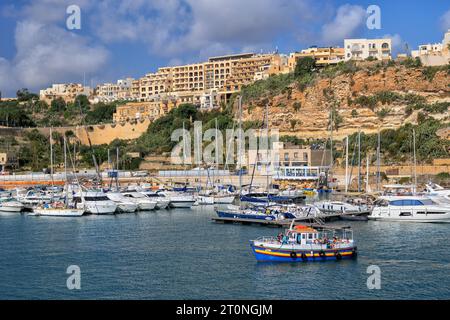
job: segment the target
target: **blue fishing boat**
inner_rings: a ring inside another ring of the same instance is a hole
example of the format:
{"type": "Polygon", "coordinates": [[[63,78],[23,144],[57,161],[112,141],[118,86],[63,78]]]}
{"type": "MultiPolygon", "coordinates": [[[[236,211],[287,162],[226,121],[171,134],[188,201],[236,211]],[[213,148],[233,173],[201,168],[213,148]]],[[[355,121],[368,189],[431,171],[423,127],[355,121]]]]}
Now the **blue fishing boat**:
{"type": "Polygon", "coordinates": [[[256,240],[250,240],[252,250],[258,262],[270,261],[273,262],[300,262],[317,261],[338,260],[356,258],[357,254],[357,248],[353,238],[353,232],[350,227],[340,228],[311,227],[300,225],[294,226],[295,219],[284,235],[282,233],[275,237],[263,237],[256,240]]]}

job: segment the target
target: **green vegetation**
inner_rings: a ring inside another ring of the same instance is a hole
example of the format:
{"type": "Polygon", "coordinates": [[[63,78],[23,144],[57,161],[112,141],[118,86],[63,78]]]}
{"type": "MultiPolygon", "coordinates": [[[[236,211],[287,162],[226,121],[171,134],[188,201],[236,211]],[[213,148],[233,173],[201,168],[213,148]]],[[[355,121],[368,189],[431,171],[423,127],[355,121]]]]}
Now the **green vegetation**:
{"type": "MultiPolygon", "coordinates": [[[[418,125],[407,124],[395,130],[391,129],[381,131],[381,148],[383,155],[383,160],[388,164],[406,163],[411,161],[413,149],[413,128],[416,133],[416,149],[418,161],[431,163],[433,159],[450,157],[450,141],[441,138],[435,134],[441,128],[450,124],[443,124],[436,120],[431,118],[424,118],[422,122],[418,125]]],[[[367,151],[372,155],[376,153],[377,143],[377,134],[367,135],[363,133],[361,135],[361,143],[362,159],[366,157],[367,151]]],[[[349,137],[350,149],[350,153],[353,153],[357,147],[357,132],[349,137]]]]}
{"type": "MultiPolygon", "coordinates": [[[[171,135],[174,130],[183,128],[183,123],[186,130],[193,130],[193,121],[202,121],[204,131],[215,128],[215,119],[217,118],[218,129],[223,130],[233,127],[233,119],[230,113],[217,111],[207,112],[200,112],[194,105],[188,104],[184,104],[175,109],[171,110],[168,114],[158,119],[151,124],[146,132],[129,147],[131,151],[141,152],[143,155],[156,154],[161,154],[170,152],[177,143],[171,141],[171,135]]],[[[253,127],[254,123],[243,123],[243,129],[245,130],[247,126],[253,127]]],[[[193,138],[193,131],[191,134],[193,138]]]]}
{"type": "Polygon", "coordinates": [[[52,101],[50,107],[45,101],[40,101],[37,95],[29,92],[28,89],[22,89],[17,92],[17,100],[13,101],[0,101],[0,125],[15,127],[25,127],[74,126],[83,123],[92,125],[96,124],[112,122],[116,106],[125,102],[101,103],[91,105],[87,97],[83,95],[78,95],[72,103],[66,103],[62,98],[58,98],[52,101]]]}
{"type": "Polygon", "coordinates": [[[241,93],[245,104],[251,101],[266,97],[272,97],[281,94],[287,94],[289,97],[292,92],[291,84],[297,83],[298,88],[302,91],[313,82],[315,71],[315,59],[307,57],[298,59],[294,73],[276,75],[270,76],[268,79],[257,81],[251,85],[243,86],[241,93]]]}
{"type": "Polygon", "coordinates": [[[408,58],[400,62],[400,64],[408,68],[417,68],[422,67],[422,63],[420,59],[418,57],[414,59],[410,57],[408,57],[408,58]]]}

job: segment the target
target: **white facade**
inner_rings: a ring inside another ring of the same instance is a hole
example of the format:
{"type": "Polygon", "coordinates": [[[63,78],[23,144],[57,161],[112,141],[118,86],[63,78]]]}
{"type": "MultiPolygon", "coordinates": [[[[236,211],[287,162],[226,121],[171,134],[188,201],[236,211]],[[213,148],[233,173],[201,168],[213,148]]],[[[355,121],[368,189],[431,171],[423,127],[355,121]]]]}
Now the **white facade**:
{"type": "Polygon", "coordinates": [[[392,57],[392,40],[387,38],[385,39],[344,39],[345,53],[345,61],[354,60],[364,60],[370,57],[372,57],[378,60],[390,60],[392,57]]]}
{"type": "Polygon", "coordinates": [[[120,100],[133,100],[131,91],[132,85],[134,78],[128,78],[126,79],[122,79],[118,80],[116,84],[110,83],[105,83],[97,86],[96,91],[96,100],[103,102],[110,102],[120,100]]]}
{"type": "Polygon", "coordinates": [[[420,58],[423,65],[428,66],[434,66],[445,65],[450,62],[450,51],[448,47],[450,43],[450,29],[445,35],[442,43],[428,44],[420,45],[418,50],[413,50],[411,53],[412,58],[420,58]]]}

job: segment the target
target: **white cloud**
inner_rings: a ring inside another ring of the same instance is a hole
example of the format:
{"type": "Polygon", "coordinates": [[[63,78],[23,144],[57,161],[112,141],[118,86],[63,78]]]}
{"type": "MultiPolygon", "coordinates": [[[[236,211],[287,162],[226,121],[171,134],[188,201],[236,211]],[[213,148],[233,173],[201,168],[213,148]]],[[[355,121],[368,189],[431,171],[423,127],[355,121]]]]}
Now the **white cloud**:
{"type": "Polygon", "coordinates": [[[387,38],[392,40],[392,50],[393,56],[397,55],[399,53],[405,53],[405,43],[402,38],[399,34],[395,34],[391,35],[392,34],[387,34],[383,36],[383,38],[387,38]]]}
{"type": "Polygon", "coordinates": [[[441,17],[440,22],[441,22],[441,26],[444,32],[445,31],[450,30],[450,10],[449,10],[441,17]]]}
{"type": "MultiPolygon", "coordinates": [[[[65,25],[65,9],[67,4],[74,1],[40,0],[22,8],[19,14],[14,37],[15,37],[16,53],[14,58],[9,60],[0,57],[0,90],[12,92],[23,86],[33,90],[42,88],[50,83],[72,81],[82,81],[84,73],[92,74],[105,65],[109,55],[108,51],[103,47],[98,45],[92,45],[87,38],[65,29],[58,25],[65,25]]],[[[77,1],[81,4],[88,2],[82,1],[77,1]]]]}
{"type": "Polygon", "coordinates": [[[334,20],[329,23],[326,23],[322,28],[322,42],[330,45],[333,44],[342,44],[343,39],[353,37],[359,33],[363,28],[365,23],[366,11],[363,7],[356,5],[352,5],[346,4],[339,7],[336,14],[334,20]]]}
{"type": "Polygon", "coordinates": [[[209,52],[225,53],[239,50],[244,47],[266,48],[269,44],[273,44],[275,38],[286,33],[295,33],[301,25],[314,19],[314,7],[309,0],[186,0],[126,1],[120,3],[116,0],[103,0],[98,7],[98,11],[92,19],[96,21],[98,26],[95,30],[96,35],[104,41],[109,42],[119,42],[128,41],[145,43],[149,49],[151,53],[165,56],[176,57],[193,53],[201,57],[209,52]]]}

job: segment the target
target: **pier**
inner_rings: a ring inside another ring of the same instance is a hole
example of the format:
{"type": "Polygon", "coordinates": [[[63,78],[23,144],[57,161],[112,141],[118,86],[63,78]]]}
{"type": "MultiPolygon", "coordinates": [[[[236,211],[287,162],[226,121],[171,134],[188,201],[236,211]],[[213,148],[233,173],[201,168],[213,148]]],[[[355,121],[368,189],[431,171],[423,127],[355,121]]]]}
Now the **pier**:
{"type": "MultiPolygon", "coordinates": [[[[265,220],[253,219],[233,218],[229,218],[215,217],[211,219],[216,223],[231,224],[256,225],[279,228],[289,227],[293,221],[291,219],[279,220],[265,220]]],[[[352,212],[348,213],[342,212],[344,213],[325,214],[315,217],[308,217],[296,218],[295,224],[308,223],[312,226],[320,226],[321,224],[316,222],[320,221],[322,223],[338,220],[342,217],[354,216],[352,215],[356,214],[352,212]]]]}

